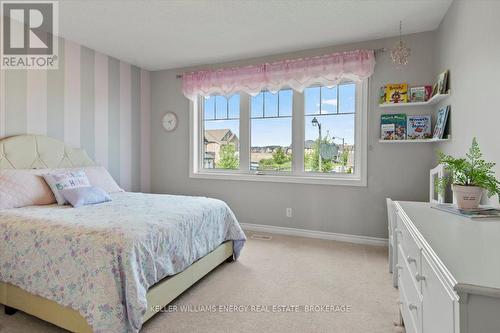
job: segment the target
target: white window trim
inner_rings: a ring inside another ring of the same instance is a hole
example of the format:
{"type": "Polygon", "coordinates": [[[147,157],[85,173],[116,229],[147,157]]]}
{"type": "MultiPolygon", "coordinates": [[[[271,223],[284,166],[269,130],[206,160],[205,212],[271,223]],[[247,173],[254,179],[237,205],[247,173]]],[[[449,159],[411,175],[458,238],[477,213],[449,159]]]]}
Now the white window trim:
{"type": "MultiPolygon", "coordinates": [[[[254,181],[327,185],[352,186],[367,186],[367,142],[368,85],[368,79],[357,84],[356,95],[356,103],[357,107],[355,119],[355,157],[355,174],[325,174],[304,172],[302,154],[293,160],[293,171],[288,173],[275,173],[253,174],[248,171],[250,156],[241,153],[247,150],[250,155],[250,140],[249,97],[245,94],[241,94],[240,101],[240,170],[208,170],[201,167],[203,161],[198,158],[203,155],[200,143],[203,136],[201,122],[201,114],[198,107],[199,101],[190,101],[189,108],[189,151],[190,163],[189,178],[203,179],[249,181],[254,181]]],[[[304,152],[304,114],[303,103],[296,105],[296,100],[304,101],[301,93],[293,92],[294,102],[292,124],[292,150],[304,152]]]]}

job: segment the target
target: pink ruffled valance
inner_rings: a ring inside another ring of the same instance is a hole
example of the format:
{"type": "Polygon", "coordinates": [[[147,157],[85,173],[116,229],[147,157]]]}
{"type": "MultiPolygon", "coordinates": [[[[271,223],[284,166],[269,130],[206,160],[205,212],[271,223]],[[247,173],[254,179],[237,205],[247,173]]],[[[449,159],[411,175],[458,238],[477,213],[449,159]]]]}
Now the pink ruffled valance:
{"type": "Polygon", "coordinates": [[[345,80],[358,82],[368,78],[373,74],[375,63],[374,50],[357,50],[355,51],[337,53],[314,57],[289,60],[244,67],[230,68],[217,70],[192,72],[183,74],[183,93],[188,99],[195,100],[199,95],[206,96],[215,94],[228,95],[240,92],[244,92],[255,95],[264,90],[275,92],[283,88],[288,87],[300,92],[310,85],[317,84],[333,86],[345,80]]]}

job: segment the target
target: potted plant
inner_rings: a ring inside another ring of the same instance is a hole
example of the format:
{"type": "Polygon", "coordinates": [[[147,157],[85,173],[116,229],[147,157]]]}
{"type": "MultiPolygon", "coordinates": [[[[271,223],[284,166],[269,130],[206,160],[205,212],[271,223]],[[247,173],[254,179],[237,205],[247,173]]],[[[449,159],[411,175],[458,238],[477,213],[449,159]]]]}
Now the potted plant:
{"type": "Polygon", "coordinates": [[[477,209],[482,195],[483,189],[487,191],[488,197],[498,194],[500,199],[500,183],[495,177],[493,169],[496,163],[487,162],[483,160],[479,145],[475,137],[473,139],[472,144],[465,158],[455,158],[438,151],[438,162],[443,165],[448,174],[447,176],[437,179],[436,186],[438,191],[442,192],[449,183],[452,182],[452,189],[459,209],[464,209],[468,210],[477,209]]]}

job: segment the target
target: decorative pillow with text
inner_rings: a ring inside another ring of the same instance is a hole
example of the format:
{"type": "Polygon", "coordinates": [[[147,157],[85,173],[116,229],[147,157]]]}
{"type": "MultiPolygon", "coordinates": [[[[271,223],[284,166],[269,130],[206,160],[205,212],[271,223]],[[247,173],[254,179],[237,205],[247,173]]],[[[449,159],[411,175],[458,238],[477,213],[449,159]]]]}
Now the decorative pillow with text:
{"type": "Polygon", "coordinates": [[[49,186],[53,193],[57,201],[58,205],[63,205],[69,202],[67,202],[60,192],[65,189],[77,188],[82,187],[87,187],[91,186],[88,178],[84,170],[80,169],[81,170],[71,170],[54,173],[48,173],[43,175],[43,177],[49,186]]]}

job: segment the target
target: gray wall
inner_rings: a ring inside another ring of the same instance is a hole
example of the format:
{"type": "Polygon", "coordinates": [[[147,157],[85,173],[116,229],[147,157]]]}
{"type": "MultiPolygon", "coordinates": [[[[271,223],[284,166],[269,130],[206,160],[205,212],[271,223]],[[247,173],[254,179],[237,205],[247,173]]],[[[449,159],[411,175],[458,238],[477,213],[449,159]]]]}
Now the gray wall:
{"type": "MultiPolygon", "coordinates": [[[[434,33],[422,33],[405,37],[412,49],[412,57],[408,66],[400,70],[394,68],[387,52],[378,56],[375,72],[370,81],[368,144],[368,187],[333,186],[195,179],[189,178],[188,101],[181,92],[181,80],[176,78],[176,74],[196,68],[151,72],[152,96],[152,192],[208,196],[223,199],[230,205],[241,222],[377,237],[387,238],[387,223],[385,200],[387,196],[402,200],[419,200],[424,201],[428,199],[428,172],[432,164],[433,144],[379,144],[379,119],[382,111],[378,106],[379,89],[384,83],[408,81],[412,86],[428,83],[434,79],[433,57],[434,33]],[[175,132],[167,133],[161,128],[161,118],[167,110],[175,111],[179,118],[179,126],[175,132]],[[293,218],[285,218],[285,207],[293,207],[293,218]]],[[[362,48],[391,48],[397,40],[393,38],[267,57],[198,68],[213,68],[222,66],[245,65],[287,58],[319,55],[332,52],[362,48]]],[[[400,109],[407,113],[430,113],[430,109],[400,109]]]]}
{"type": "Polygon", "coordinates": [[[149,72],[59,37],[59,66],[57,70],[11,69],[0,69],[0,138],[25,134],[47,135],[63,141],[68,145],[85,149],[91,158],[107,168],[124,189],[135,191],[148,191],[150,187],[150,99],[150,89],[149,72]]]}
{"type": "MultiPolygon", "coordinates": [[[[451,96],[444,103],[451,105],[451,142],[438,145],[444,152],[463,156],[470,146],[473,137],[477,137],[485,158],[490,161],[500,162],[499,130],[500,118],[500,109],[498,105],[500,86],[498,82],[500,75],[500,21],[498,17],[500,10],[500,1],[465,1],[455,0],[452,4],[436,33],[436,55],[435,74],[439,73],[446,69],[450,69],[450,78],[451,96]]],[[[496,174],[500,177],[500,165],[496,165],[496,174]]],[[[489,202],[498,204],[497,198],[491,198],[489,202]]]]}

